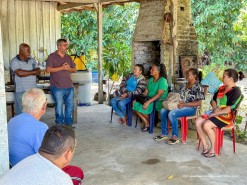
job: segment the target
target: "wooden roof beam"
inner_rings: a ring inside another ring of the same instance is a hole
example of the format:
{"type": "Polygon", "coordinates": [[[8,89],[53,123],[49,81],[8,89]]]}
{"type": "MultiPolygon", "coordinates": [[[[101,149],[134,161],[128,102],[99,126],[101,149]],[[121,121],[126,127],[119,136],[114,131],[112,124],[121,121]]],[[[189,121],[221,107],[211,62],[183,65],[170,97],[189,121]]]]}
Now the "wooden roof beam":
{"type": "Polygon", "coordinates": [[[87,6],[86,5],[88,4],[80,3],[70,3],[64,4],[58,3],[57,8],[58,11],[62,11],[68,9],[73,9],[77,7],[87,6]]]}
{"type": "Polygon", "coordinates": [[[38,1],[43,2],[41,1],[46,2],[57,2],[62,4],[71,3],[80,3],[87,4],[92,3],[90,4],[101,2],[102,4],[107,3],[116,3],[121,2],[119,3],[126,2],[140,2],[140,0],[14,0],[17,1],[38,1]]]}

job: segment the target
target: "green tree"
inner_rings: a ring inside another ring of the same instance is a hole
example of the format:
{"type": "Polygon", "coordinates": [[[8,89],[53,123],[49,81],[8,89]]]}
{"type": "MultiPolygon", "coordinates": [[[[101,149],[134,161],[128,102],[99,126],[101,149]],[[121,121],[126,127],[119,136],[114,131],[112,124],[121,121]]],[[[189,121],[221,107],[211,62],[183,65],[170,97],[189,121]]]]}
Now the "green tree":
{"type": "Polygon", "coordinates": [[[76,54],[80,56],[81,54],[81,50],[83,50],[89,61],[93,63],[96,59],[95,58],[96,54],[95,54],[97,47],[97,16],[95,12],[89,11],[83,11],[82,13],[74,12],[67,14],[66,13],[62,14],[61,21],[61,31],[62,37],[66,38],[69,40],[70,44],[68,51],[69,54],[76,54]]]}
{"type": "Polygon", "coordinates": [[[246,41],[241,37],[239,33],[239,28],[234,30],[234,25],[239,19],[240,11],[247,5],[241,1],[225,0],[217,0],[219,1],[211,0],[201,1],[191,0],[192,12],[197,35],[199,44],[199,53],[203,53],[205,51],[209,51],[213,62],[218,64],[222,64],[226,61],[230,61],[234,62],[237,68],[241,70],[247,70],[247,57],[246,53],[247,45],[246,41]]]}
{"type": "MultiPolygon", "coordinates": [[[[103,66],[106,75],[110,77],[115,73],[120,76],[124,75],[129,72],[131,68],[132,54],[132,38],[139,9],[139,3],[127,3],[123,6],[111,6],[103,10],[103,66]]],[[[86,55],[87,65],[94,66],[95,69],[97,65],[97,17],[96,12],[84,11],[82,13],[74,12],[70,14],[62,14],[62,36],[70,40],[70,44],[69,53],[71,54],[75,53],[79,55],[81,50],[83,49],[86,55]]]]}
{"type": "Polygon", "coordinates": [[[124,6],[111,6],[104,11],[104,21],[103,25],[104,31],[104,63],[103,67],[108,70],[106,70],[106,74],[110,77],[115,73],[119,76],[123,76],[130,72],[131,68],[132,60],[132,39],[135,27],[135,25],[139,10],[139,4],[135,3],[129,3],[124,6]]]}

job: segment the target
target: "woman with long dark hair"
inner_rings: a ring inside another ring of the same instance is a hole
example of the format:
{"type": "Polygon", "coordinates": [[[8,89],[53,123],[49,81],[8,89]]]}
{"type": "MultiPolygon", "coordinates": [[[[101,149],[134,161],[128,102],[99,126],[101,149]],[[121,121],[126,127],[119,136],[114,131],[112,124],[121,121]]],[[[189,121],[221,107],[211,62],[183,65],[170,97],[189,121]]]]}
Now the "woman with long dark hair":
{"type": "Polygon", "coordinates": [[[147,87],[144,93],[146,95],[150,98],[148,101],[143,104],[139,103],[140,102],[135,102],[133,106],[133,110],[135,110],[137,114],[142,120],[143,125],[142,127],[142,131],[145,132],[149,130],[149,115],[153,110],[153,105],[154,101],[157,101],[156,108],[157,111],[160,111],[162,108],[162,101],[166,99],[168,92],[168,84],[166,79],[165,68],[164,64],[153,64],[151,68],[150,73],[151,77],[148,81],[147,87]]]}

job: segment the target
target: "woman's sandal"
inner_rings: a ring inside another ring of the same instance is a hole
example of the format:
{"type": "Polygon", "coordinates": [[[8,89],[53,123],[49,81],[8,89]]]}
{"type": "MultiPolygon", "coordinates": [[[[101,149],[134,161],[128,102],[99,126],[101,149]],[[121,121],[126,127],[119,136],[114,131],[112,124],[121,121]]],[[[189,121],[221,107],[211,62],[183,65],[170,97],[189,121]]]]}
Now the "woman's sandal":
{"type": "Polygon", "coordinates": [[[203,149],[202,153],[201,154],[201,155],[205,155],[205,154],[209,153],[210,149],[203,149]]]}
{"type": "Polygon", "coordinates": [[[142,132],[145,132],[149,130],[149,127],[144,126],[142,129],[142,132]]]}
{"type": "Polygon", "coordinates": [[[210,158],[215,157],[215,153],[208,153],[204,154],[205,157],[210,158]]]}

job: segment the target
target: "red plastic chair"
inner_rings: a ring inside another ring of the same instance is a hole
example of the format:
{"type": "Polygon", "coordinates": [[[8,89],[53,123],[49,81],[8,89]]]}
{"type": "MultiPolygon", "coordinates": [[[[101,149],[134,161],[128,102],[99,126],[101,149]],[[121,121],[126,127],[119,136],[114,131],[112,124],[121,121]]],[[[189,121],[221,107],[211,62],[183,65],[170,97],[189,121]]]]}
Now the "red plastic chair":
{"type": "MultiPolygon", "coordinates": [[[[220,150],[223,146],[224,132],[225,131],[231,130],[232,134],[233,151],[235,154],[236,152],[236,143],[235,130],[235,126],[234,125],[230,126],[224,127],[220,129],[221,128],[216,128],[215,131],[216,134],[215,139],[215,152],[216,156],[219,156],[220,152],[220,150]]],[[[200,140],[199,136],[197,132],[197,137],[199,138],[198,141],[197,151],[198,150],[200,149],[201,138],[200,140]]]]}
{"type": "MultiPolygon", "coordinates": [[[[222,128],[221,129],[217,127],[215,130],[216,135],[215,140],[215,152],[216,156],[219,156],[220,154],[220,150],[223,146],[224,132],[224,131],[228,131],[231,130],[232,134],[233,151],[235,154],[236,152],[236,142],[235,129],[235,125],[237,114],[239,110],[240,104],[243,98],[243,95],[242,98],[239,103],[238,107],[235,112],[234,115],[235,115],[234,117],[233,124],[222,128]]],[[[199,136],[197,132],[198,143],[197,150],[201,149],[200,148],[200,144],[201,140],[199,137],[199,136]]]]}
{"type": "Polygon", "coordinates": [[[181,127],[182,143],[185,144],[186,144],[186,141],[188,133],[188,129],[189,125],[188,124],[188,120],[195,119],[198,117],[199,107],[197,107],[196,114],[193,116],[186,117],[182,117],[180,118],[181,122],[181,127]]]}
{"type": "MultiPolygon", "coordinates": [[[[196,119],[198,116],[198,111],[199,107],[197,107],[197,110],[195,115],[193,116],[185,117],[181,117],[180,119],[181,123],[181,127],[182,143],[185,144],[186,144],[186,141],[188,133],[188,120],[192,119],[196,119]]],[[[168,118],[168,127],[167,125],[168,130],[168,134],[169,134],[170,128],[170,121],[168,118]]]]}

